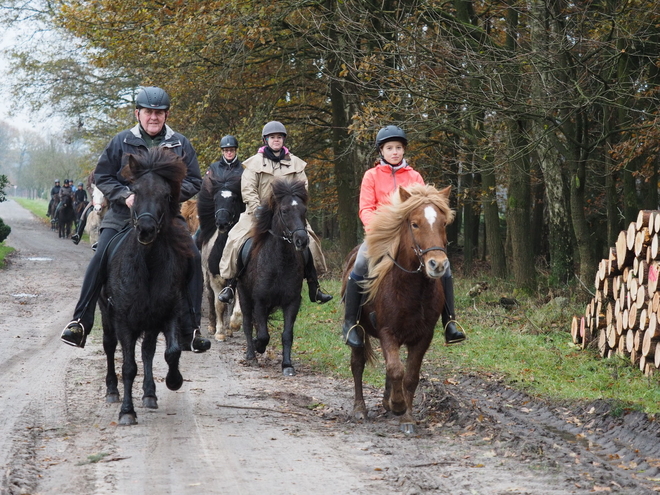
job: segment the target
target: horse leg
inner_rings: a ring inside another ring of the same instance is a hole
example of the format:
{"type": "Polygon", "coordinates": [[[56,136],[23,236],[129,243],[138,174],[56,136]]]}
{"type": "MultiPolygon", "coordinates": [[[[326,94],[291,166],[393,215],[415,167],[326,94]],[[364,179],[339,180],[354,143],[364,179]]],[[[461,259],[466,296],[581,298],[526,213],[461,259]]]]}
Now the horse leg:
{"type": "MultiPolygon", "coordinates": [[[[136,339],[131,335],[121,337],[121,342],[123,358],[122,371],[122,375],[124,390],[124,396],[121,408],[119,414],[119,419],[118,424],[121,426],[137,425],[137,415],[134,409],[132,393],[133,383],[137,374],[137,366],[135,358],[135,351],[136,339]]],[[[130,330],[124,327],[120,331],[122,335],[130,330]]]]}
{"type": "Polygon", "coordinates": [[[248,365],[256,365],[257,363],[253,338],[253,330],[252,308],[244,308],[245,310],[243,313],[243,329],[246,340],[247,349],[246,352],[246,361],[248,365]]]}
{"type": "Polygon", "coordinates": [[[354,404],[352,414],[353,417],[358,420],[364,420],[368,416],[363,394],[363,385],[362,380],[366,362],[367,360],[367,344],[365,341],[365,347],[357,348],[351,346],[351,369],[354,381],[354,404]]]}
{"type": "Polygon", "coordinates": [[[256,316],[255,320],[256,336],[254,340],[254,346],[257,353],[262,354],[265,352],[270,340],[267,323],[268,313],[267,308],[257,302],[253,311],[256,316]]]}
{"type": "Polygon", "coordinates": [[[282,343],[283,351],[282,370],[284,376],[294,376],[296,373],[291,361],[291,351],[294,333],[294,327],[297,315],[300,305],[300,299],[297,304],[295,302],[283,309],[284,328],[282,334],[282,343]]]}
{"type": "Polygon", "coordinates": [[[157,403],[156,388],[153,376],[153,360],[155,352],[158,334],[154,332],[149,332],[144,335],[142,343],[142,359],[144,372],[143,387],[143,393],[142,402],[144,407],[151,409],[157,409],[158,407],[157,403]]]}
{"type": "Polygon", "coordinates": [[[420,369],[425,354],[430,344],[430,340],[420,342],[408,347],[408,353],[403,383],[406,405],[406,412],[400,417],[400,428],[402,432],[410,434],[414,433],[414,425],[416,424],[413,414],[413,402],[415,393],[418,386],[420,369]]]}
{"type": "Polygon", "coordinates": [[[106,403],[114,403],[119,402],[118,379],[115,368],[114,358],[118,341],[113,328],[106,320],[105,314],[103,314],[103,346],[106,357],[107,364],[106,383],[106,403]]]}
{"type": "Polygon", "coordinates": [[[387,336],[381,336],[381,346],[385,360],[386,368],[386,392],[383,399],[383,407],[396,415],[401,415],[405,413],[406,409],[406,402],[403,387],[404,367],[400,358],[399,345],[387,336]]]}
{"type": "Polygon", "coordinates": [[[176,318],[169,326],[168,332],[165,332],[166,344],[166,349],[164,354],[165,360],[168,365],[168,372],[166,378],[166,385],[169,390],[175,391],[180,389],[184,380],[182,375],[179,370],[179,364],[181,353],[181,349],[178,340],[179,330],[178,332],[177,321],[176,318]]]}
{"type": "MultiPolygon", "coordinates": [[[[216,334],[216,300],[217,298],[209,277],[208,271],[205,267],[204,271],[205,279],[205,290],[207,295],[207,299],[209,307],[209,312],[208,316],[209,322],[207,328],[209,335],[216,334]]],[[[216,339],[217,341],[217,334],[216,339]]]]}

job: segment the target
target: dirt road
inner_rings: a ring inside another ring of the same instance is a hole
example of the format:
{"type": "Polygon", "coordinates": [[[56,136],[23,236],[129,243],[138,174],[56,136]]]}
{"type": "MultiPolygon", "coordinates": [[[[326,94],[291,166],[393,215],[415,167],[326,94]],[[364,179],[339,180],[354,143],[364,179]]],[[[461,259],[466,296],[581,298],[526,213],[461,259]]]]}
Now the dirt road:
{"type": "Polygon", "coordinates": [[[654,493],[660,489],[660,432],[657,424],[633,413],[616,420],[606,415],[607,405],[593,404],[576,411],[534,400],[485,377],[459,376],[447,380],[440,370],[426,370],[418,395],[420,425],[416,436],[405,437],[379,407],[381,391],[366,389],[371,421],[362,424],[347,421],[352,402],[352,384],[316,375],[298,363],[296,377],[282,377],[277,359],[261,359],[261,367],[247,368],[241,364],[244,346],[240,337],[216,344],[206,354],[183,353],[181,369],[186,381],[179,392],[168,391],[164,384],[165,366],[160,343],[155,364],[160,409],[151,412],[139,406],[141,374],[136,382],[138,426],[116,427],[119,406],[104,403],[105,360],[98,329],[83,351],[60,343],[59,332],[69,320],[91,252],[88,244],[73,246],[11,200],[0,204],[0,217],[13,228],[8,243],[19,251],[0,275],[0,455],[4,475],[0,486],[3,494],[350,494],[491,494],[654,493]]]}

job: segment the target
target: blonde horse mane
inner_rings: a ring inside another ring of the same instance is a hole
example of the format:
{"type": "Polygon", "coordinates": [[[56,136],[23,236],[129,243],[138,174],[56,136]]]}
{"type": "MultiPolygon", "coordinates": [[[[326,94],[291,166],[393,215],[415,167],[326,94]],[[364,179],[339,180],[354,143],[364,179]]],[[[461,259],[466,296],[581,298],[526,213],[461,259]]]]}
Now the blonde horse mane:
{"type": "Polygon", "coordinates": [[[381,206],[376,212],[369,225],[369,229],[365,239],[367,243],[368,271],[369,275],[364,284],[364,288],[368,301],[372,300],[377,292],[384,277],[393,267],[403,233],[402,229],[406,228],[406,221],[412,212],[421,206],[431,204],[437,207],[445,216],[448,224],[453,221],[455,213],[448,204],[449,187],[439,191],[431,185],[413,184],[405,188],[401,187],[391,195],[391,204],[381,206]],[[401,189],[405,189],[404,196],[410,196],[402,200],[401,195],[401,189]]]}

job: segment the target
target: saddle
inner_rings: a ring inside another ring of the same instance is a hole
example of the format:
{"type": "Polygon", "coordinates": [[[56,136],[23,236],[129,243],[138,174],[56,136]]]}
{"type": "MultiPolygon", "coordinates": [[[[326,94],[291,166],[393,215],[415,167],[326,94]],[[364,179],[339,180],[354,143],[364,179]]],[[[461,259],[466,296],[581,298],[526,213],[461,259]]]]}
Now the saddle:
{"type": "MultiPolygon", "coordinates": [[[[243,244],[239,250],[239,254],[238,258],[237,269],[238,269],[236,278],[239,278],[247,266],[250,258],[250,254],[252,245],[252,238],[248,238],[243,244]]],[[[303,253],[304,262],[306,267],[309,260],[310,252],[307,248],[303,253]]]]}

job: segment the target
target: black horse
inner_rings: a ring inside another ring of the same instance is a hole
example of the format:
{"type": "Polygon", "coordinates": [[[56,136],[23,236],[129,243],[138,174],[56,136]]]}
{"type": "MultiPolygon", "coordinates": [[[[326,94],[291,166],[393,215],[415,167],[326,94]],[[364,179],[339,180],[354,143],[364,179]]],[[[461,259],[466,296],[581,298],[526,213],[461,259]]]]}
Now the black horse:
{"type": "Polygon", "coordinates": [[[308,196],[304,182],[275,179],[272,184],[272,195],[262,202],[258,213],[253,220],[252,245],[247,266],[238,280],[238,289],[243,315],[243,328],[247,342],[246,359],[248,363],[256,362],[255,351],[261,354],[265,352],[270,339],[267,323],[269,315],[278,308],[282,309],[284,324],[282,335],[283,356],[282,367],[284,376],[292,376],[296,373],[291,362],[291,350],[293,338],[293,328],[301,303],[301,292],[305,262],[304,256],[307,251],[309,239],[306,229],[306,215],[308,196]],[[256,337],[253,341],[253,323],[256,328],[256,337]]]}
{"type": "Polygon", "coordinates": [[[108,249],[112,251],[108,266],[108,276],[100,298],[104,332],[103,345],[107,358],[107,370],[106,381],[108,402],[119,402],[118,381],[114,366],[114,355],[119,340],[123,355],[122,375],[124,388],[124,397],[119,416],[119,425],[132,425],[137,423],[137,416],[133,405],[132,388],[137,372],[135,349],[138,338],[142,336],[142,359],[144,368],[143,405],[148,408],[157,409],[156,389],[152,372],[152,364],[159,332],[163,332],[166,342],[165,359],[169,367],[165,383],[170,390],[179,390],[184,380],[178,368],[181,351],[178,340],[178,320],[182,312],[182,301],[186,294],[189,260],[193,255],[190,248],[190,235],[182,222],[177,219],[181,184],[186,174],[186,166],[179,156],[163,148],[151,148],[148,153],[128,156],[128,162],[121,173],[131,184],[135,199],[132,209],[133,227],[119,242],[115,249],[112,241],[108,249]]]}
{"type": "Polygon", "coordinates": [[[72,227],[76,219],[73,203],[73,198],[69,195],[65,195],[62,199],[62,203],[58,211],[57,219],[59,238],[70,238],[72,227]]]}
{"type": "Polygon", "coordinates": [[[242,167],[229,168],[212,168],[204,177],[197,201],[197,210],[200,226],[199,242],[201,246],[203,271],[206,291],[209,303],[209,333],[216,334],[216,340],[224,340],[226,336],[232,336],[233,332],[228,320],[232,310],[216,298],[224,286],[225,282],[219,273],[219,264],[227,239],[228,232],[237,221],[240,215],[245,209],[241,194],[241,185],[242,167]]]}

